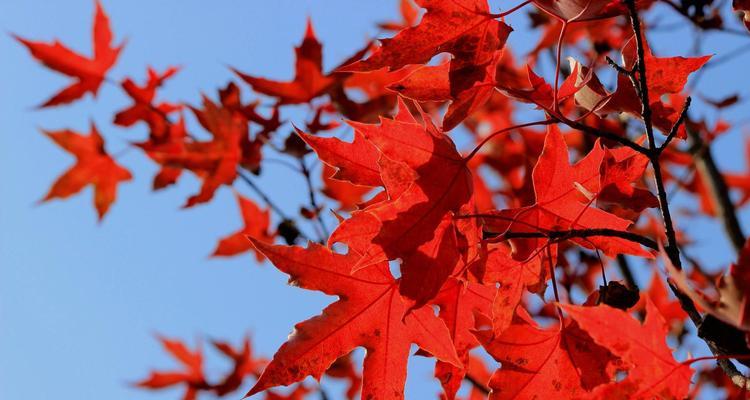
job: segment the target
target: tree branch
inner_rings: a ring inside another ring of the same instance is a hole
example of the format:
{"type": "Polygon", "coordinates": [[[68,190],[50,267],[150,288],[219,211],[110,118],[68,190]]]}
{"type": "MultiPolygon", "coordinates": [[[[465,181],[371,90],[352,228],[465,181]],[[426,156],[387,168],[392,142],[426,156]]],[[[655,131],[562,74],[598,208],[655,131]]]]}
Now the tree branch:
{"type": "MultiPolygon", "coordinates": [[[[637,49],[637,57],[636,64],[638,75],[632,79],[642,105],[642,114],[649,142],[650,160],[654,173],[654,180],[657,188],[659,203],[662,214],[667,241],[666,254],[676,269],[681,270],[680,250],[677,244],[675,231],[669,208],[668,200],[664,186],[659,157],[654,137],[647,83],[643,40],[638,12],[636,6],[635,0],[625,0],[629,13],[631,23],[634,33],[637,49]]],[[[681,306],[689,316],[692,322],[698,327],[703,322],[703,318],[691,299],[670,282],[669,286],[680,302],[681,306]]],[[[729,359],[719,358],[717,363],[732,381],[736,385],[746,389],[750,384],[747,378],[740,373],[729,359]]],[[[705,342],[714,355],[721,356],[722,352],[711,343],[705,342]]]]}
{"type": "Polygon", "coordinates": [[[645,148],[642,146],[625,137],[623,137],[611,132],[600,130],[577,121],[568,119],[563,116],[552,116],[555,120],[568,126],[571,128],[579,130],[595,137],[613,141],[630,148],[637,152],[648,156],[650,153],[649,149],[645,148]]]}
{"type": "Polygon", "coordinates": [[[303,158],[298,158],[299,162],[300,168],[306,182],[308,193],[309,201],[315,215],[316,221],[318,222],[321,232],[322,237],[320,241],[322,244],[328,238],[329,234],[324,222],[320,214],[319,206],[316,199],[315,190],[312,181],[310,171],[305,163],[303,158]]]}
{"type": "Polygon", "coordinates": [[[638,287],[629,263],[627,259],[624,255],[621,254],[617,256],[616,261],[621,274],[627,283],[630,289],[635,289],[638,287]]]}
{"type": "Polygon", "coordinates": [[[481,392],[486,395],[490,395],[491,391],[486,385],[478,381],[476,378],[472,376],[468,373],[467,372],[464,378],[464,379],[472,384],[475,388],[481,392]]]}
{"type": "Polygon", "coordinates": [[[657,152],[657,156],[661,154],[668,146],[673,139],[677,134],[681,125],[686,121],[687,113],[691,103],[691,97],[687,97],[684,104],[680,114],[677,120],[672,127],[666,139],[658,149],[657,152]]]}
{"type": "Polygon", "coordinates": [[[690,142],[690,151],[695,161],[696,167],[703,182],[707,185],[717,211],[727,236],[730,240],[736,252],[739,252],[743,248],[745,241],[745,236],[741,228],[734,205],[729,196],[728,187],[713,158],[710,148],[703,140],[697,131],[688,127],[687,131],[690,142]]]}
{"type": "Polygon", "coordinates": [[[658,249],[658,244],[650,238],[631,232],[617,230],[613,229],[602,228],[600,229],[575,229],[556,231],[524,232],[506,232],[497,236],[495,239],[500,240],[504,240],[520,238],[547,238],[554,241],[560,241],[578,238],[601,237],[614,237],[623,239],[638,243],[646,247],[656,250],[658,249]]]}

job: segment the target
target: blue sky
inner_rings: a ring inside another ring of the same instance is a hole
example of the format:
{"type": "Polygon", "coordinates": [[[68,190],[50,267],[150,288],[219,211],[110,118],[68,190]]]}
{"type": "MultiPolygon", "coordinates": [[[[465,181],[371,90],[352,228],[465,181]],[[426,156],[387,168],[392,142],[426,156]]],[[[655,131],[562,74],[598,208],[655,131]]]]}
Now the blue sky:
{"type": "MultiPolygon", "coordinates": [[[[143,127],[128,131],[111,126],[111,115],[129,103],[115,87],[104,86],[96,102],[89,98],[74,105],[40,111],[32,110],[68,81],[44,69],[6,34],[0,37],[0,125],[0,180],[3,184],[0,211],[0,399],[94,398],[121,399],[175,399],[177,392],[154,393],[131,389],[127,384],[144,376],[151,367],[173,367],[152,336],[155,332],[191,340],[214,337],[238,341],[245,332],[251,332],[260,353],[269,357],[284,340],[294,324],[318,313],[332,298],[286,286],[286,277],[269,265],[257,265],[250,255],[211,261],[207,257],[218,239],[242,226],[230,190],[221,190],[211,204],[185,211],[178,208],[198,187],[198,182],[186,178],[178,187],[155,194],[149,190],[155,167],[137,151],[126,152],[119,160],[134,172],[135,180],[120,187],[119,198],[101,225],[96,222],[90,190],[68,200],[36,205],[51,183],[73,160],[38,132],[40,128],[86,130],[90,121],[95,121],[107,139],[110,152],[117,153],[145,134],[143,127]]],[[[336,65],[377,33],[373,23],[397,18],[396,1],[297,0],[255,1],[228,0],[206,1],[165,0],[149,2],[118,2],[104,0],[117,40],[128,39],[127,47],[110,76],[143,79],[147,64],[161,69],[174,64],[184,68],[167,86],[162,98],[198,104],[201,91],[212,95],[232,77],[227,64],[257,75],[285,79],[292,77],[293,47],[302,37],[306,16],[311,16],[324,47],[325,65],[336,65]]],[[[0,6],[1,31],[39,40],[57,39],[88,55],[93,8],[91,0],[43,1],[4,0],[0,6]]],[[[700,87],[702,93],[717,98],[748,88],[736,82],[749,60],[747,55],[726,66],[708,71],[700,87]]],[[[697,222],[694,237],[703,241],[696,254],[711,265],[723,265],[734,257],[717,229],[711,223],[697,222]]],[[[298,184],[278,184],[287,173],[280,167],[268,166],[260,183],[291,214],[305,198],[298,184]]],[[[719,161],[724,169],[744,168],[743,132],[735,131],[718,142],[719,161]]],[[[407,396],[437,394],[437,386],[428,380],[430,361],[416,360],[407,396]]],[[[682,30],[655,36],[653,48],[667,55],[685,54],[691,47],[682,30]]],[[[534,45],[523,18],[514,18],[511,44],[519,49],[534,45]]],[[[750,40],[712,34],[706,47],[721,54],[750,40]]],[[[728,120],[746,119],[747,107],[744,103],[726,114],[728,120]]],[[[209,372],[221,371],[222,364],[209,364],[209,372]]]]}

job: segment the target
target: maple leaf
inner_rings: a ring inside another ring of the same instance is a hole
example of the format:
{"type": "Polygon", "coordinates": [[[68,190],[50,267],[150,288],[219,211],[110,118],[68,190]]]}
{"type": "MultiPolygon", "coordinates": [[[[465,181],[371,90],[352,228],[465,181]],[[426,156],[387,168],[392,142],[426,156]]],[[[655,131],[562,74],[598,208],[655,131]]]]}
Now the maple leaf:
{"type": "Polygon", "coordinates": [[[386,67],[393,71],[409,64],[423,64],[439,53],[446,52],[452,53],[458,63],[463,64],[484,65],[490,62],[496,51],[502,48],[508,35],[512,30],[508,25],[493,18],[489,13],[489,8],[486,0],[416,0],[417,5],[427,10],[417,26],[404,29],[391,39],[381,39],[382,46],[374,51],[370,57],[339,69],[340,71],[357,72],[370,71],[386,67]]]}
{"type": "Polygon", "coordinates": [[[476,336],[493,358],[503,364],[494,374],[489,383],[491,389],[490,400],[530,398],[544,398],[554,393],[567,398],[575,398],[584,394],[598,385],[609,382],[611,378],[611,370],[610,366],[616,359],[608,349],[599,345],[574,321],[566,321],[562,327],[554,326],[547,329],[540,328],[527,316],[517,315],[513,322],[502,335],[493,338],[492,331],[476,331],[476,336]]]}
{"type": "Polygon", "coordinates": [[[312,21],[308,19],[304,38],[300,46],[295,49],[296,58],[295,77],[293,81],[287,82],[276,81],[252,76],[233,69],[236,74],[253,88],[256,92],[278,98],[280,104],[289,104],[306,103],[324,93],[336,82],[336,78],[322,74],[322,45],[317,39],[313,28],[312,21]]]}
{"type": "Polygon", "coordinates": [[[105,150],[104,141],[93,122],[88,135],[82,135],[71,130],[51,131],[42,131],[59,146],[76,157],[76,163],[55,181],[42,201],[46,201],[56,198],[66,198],[79,192],[87,186],[92,185],[94,189],[94,203],[100,221],[116,198],[117,185],[121,182],[132,180],[132,175],[128,170],[116,163],[105,150]]]}
{"type": "Polygon", "coordinates": [[[296,325],[294,333],[278,351],[248,395],[252,395],[274,386],[290,384],[301,380],[309,375],[318,378],[340,357],[361,346],[367,350],[364,362],[362,398],[395,399],[403,398],[406,367],[410,344],[414,343],[440,360],[460,365],[448,331],[443,322],[437,318],[429,307],[424,307],[405,315],[405,306],[398,294],[398,281],[392,277],[385,262],[351,274],[354,264],[362,255],[351,250],[347,255],[337,254],[325,247],[312,243],[306,248],[291,246],[273,246],[254,240],[254,245],[282,271],[290,275],[290,281],[293,285],[339,296],[339,300],[326,308],[321,315],[296,325]]]}
{"type": "Polygon", "coordinates": [[[381,176],[390,200],[368,206],[365,211],[374,216],[379,226],[375,236],[357,268],[365,267],[367,262],[377,262],[404,257],[410,254],[436,237],[436,229],[449,213],[456,212],[471,200],[473,179],[466,160],[459,154],[452,140],[431,122],[427,116],[423,115],[425,125],[416,122],[402,104],[400,114],[394,119],[381,119],[380,126],[353,122],[348,122],[382,153],[380,160],[381,176]]]}
{"type": "Polygon", "coordinates": [[[125,109],[118,112],[115,116],[113,122],[117,125],[128,127],[139,121],[143,121],[147,123],[149,127],[151,140],[156,141],[163,140],[164,137],[168,135],[169,122],[167,117],[169,113],[180,109],[179,105],[164,102],[157,104],[153,103],[157,89],[163,85],[166,80],[170,78],[178,72],[180,68],[174,67],[170,67],[160,74],[150,66],[147,71],[148,77],[146,83],[142,86],[137,85],[132,79],[126,78],[121,84],[122,88],[133,99],[133,104],[125,109]]]}
{"type": "Polygon", "coordinates": [[[159,340],[166,351],[172,355],[181,365],[184,369],[181,371],[170,371],[164,372],[156,371],[152,371],[149,376],[143,380],[136,383],[135,385],[142,388],[151,389],[161,389],[176,386],[185,386],[186,390],[182,400],[196,400],[199,391],[209,390],[210,386],[205,379],[203,369],[203,359],[202,350],[199,346],[195,351],[192,351],[180,341],[159,337],[159,340]]]}
{"type": "Polygon", "coordinates": [[[248,134],[248,127],[247,120],[236,112],[222,105],[218,105],[203,95],[203,109],[191,108],[202,126],[213,135],[213,139],[209,141],[171,141],[163,145],[145,143],[140,145],[153,160],[165,167],[185,169],[190,170],[204,181],[198,194],[191,196],[183,207],[189,207],[210,201],[218,188],[223,185],[230,185],[237,176],[237,168],[243,158],[243,154],[241,145],[248,134]]]}
{"type": "Polygon", "coordinates": [[[28,40],[15,35],[14,38],[27,47],[33,57],[43,63],[46,67],[75,79],[74,83],[58,92],[39,107],[49,107],[70,103],[80,98],[90,91],[95,97],[101,84],[105,80],[107,71],[114,65],[124,45],[111,48],[113,36],[110,26],[109,18],[102,7],[101,2],[97,0],[92,34],[93,46],[93,54],[91,58],[83,56],[71,50],[58,41],[47,43],[28,40]]]}
{"type": "MultiPolygon", "coordinates": [[[[605,153],[599,144],[595,144],[591,152],[572,167],[569,162],[568,148],[559,129],[555,126],[551,126],[548,131],[542,153],[532,172],[535,197],[535,204],[526,207],[483,213],[486,231],[502,233],[507,231],[520,232],[539,232],[559,230],[605,228],[624,231],[630,226],[631,222],[599,209],[588,206],[594,198],[587,198],[581,190],[600,183],[600,165],[605,153]]],[[[579,245],[588,248],[596,247],[612,257],[624,253],[648,257],[653,257],[635,243],[619,238],[592,237],[585,239],[570,239],[579,245]]],[[[531,239],[511,239],[514,250],[514,259],[526,260],[539,249],[547,245],[549,241],[543,238],[531,239]]]]}
{"type": "MultiPolygon", "coordinates": [[[[272,243],[275,237],[274,233],[269,232],[270,216],[269,210],[263,210],[259,206],[249,199],[236,193],[235,196],[239,206],[244,225],[244,228],[220,240],[211,256],[231,256],[255,249],[248,237],[268,243],[272,243]]],[[[255,251],[255,257],[258,262],[262,262],[264,258],[261,253],[255,251]]]]}
{"type": "Polygon", "coordinates": [[[687,398],[692,371],[688,364],[675,361],[672,352],[666,344],[667,328],[663,318],[654,304],[649,300],[646,300],[646,319],[643,324],[623,311],[604,305],[588,307],[569,305],[560,305],[596,343],[607,348],[631,366],[626,379],[616,382],[608,383],[597,388],[594,394],[596,398],[639,399],[666,398],[687,398]]]}

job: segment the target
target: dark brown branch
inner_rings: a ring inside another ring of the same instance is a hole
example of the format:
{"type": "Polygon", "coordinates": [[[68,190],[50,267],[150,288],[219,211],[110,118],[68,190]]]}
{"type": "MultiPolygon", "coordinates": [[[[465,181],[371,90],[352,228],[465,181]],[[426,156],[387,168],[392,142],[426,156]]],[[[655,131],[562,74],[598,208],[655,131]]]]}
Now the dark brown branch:
{"type": "Polygon", "coordinates": [[[283,219],[285,220],[289,219],[283,211],[255,184],[248,174],[245,173],[243,169],[238,168],[237,173],[241,180],[247,184],[267,205],[283,219]]]}
{"type": "Polygon", "coordinates": [[[642,154],[646,155],[650,154],[649,150],[627,138],[607,131],[600,130],[577,121],[568,119],[562,116],[551,116],[561,123],[595,137],[610,140],[632,149],[642,154]]]}
{"type": "Polygon", "coordinates": [[[679,131],[680,126],[684,123],[687,116],[687,113],[691,103],[691,97],[687,97],[684,104],[680,114],[677,120],[672,127],[666,139],[658,149],[657,152],[657,156],[663,152],[668,146],[673,139],[679,131]]]}
{"type": "MultiPolygon", "coordinates": [[[[636,6],[635,0],[625,0],[628,9],[631,23],[634,33],[637,49],[637,57],[636,64],[638,76],[633,78],[632,80],[642,104],[642,114],[649,142],[650,158],[654,173],[654,180],[657,188],[659,203],[662,214],[667,241],[666,254],[676,269],[681,270],[680,250],[677,244],[675,231],[670,211],[659,160],[659,155],[654,138],[647,82],[643,40],[638,12],[636,6]]],[[[677,297],[682,307],[689,316],[692,322],[698,327],[703,322],[703,318],[691,299],[670,282],[670,288],[677,297]]],[[[725,358],[718,358],[717,363],[732,381],[736,385],[744,389],[750,386],[747,378],[741,374],[730,360],[725,358]]],[[[725,355],[712,342],[705,342],[715,356],[725,355]]]]}
{"type": "Polygon", "coordinates": [[[654,181],[656,186],[660,208],[667,238],[666,251],[673,265],[680,271],[681,265],[676,239],[676,234],[670,211],[662,172],[658,156],[653,127],[646,74],[645,53],[645,47],[641,30],[640,21],[636,7],[635,0],[626,0],[637,49],[637,58],[635,66],[638,76],[634,76],[632,80],[642,105],[642,115],[649,143],[650,159],[654,173],[654,181]]]}
{"type": "Polygon", "coordinates": [[[741,228],[734,205],[730,199],[728,187],[713,158],[710,148],[703,140],[697,131],[688,127],[687,131],[690,142],[690,151],[695,161],[696,168],[703,182],[707,186],[725,231],[733,246],[737,253],[743,248],[745,241],[745,236],[741,228]]]}
{"type": "Polygon", "coordinates": [[[621,254],[617,256],[616,261],[621,274],[625,280],[628,285],[629,289],[637,289],[637,284],[635,280],[634,276],[627,259],[624,255],[621,254]]]}
{"type": "Polygon", "coordinates": [[[604,57],[609,65],[613,68],[619,73],[626,76],[630,77],[634,74],[634,70],[628,70],[618,64],[608,56],[604,57]]]}
{"type": "Polygon", "coordinates": [[[641,235],[631,232],[617,230],[613,229],[602,228],[600,229],[576,229],[556,231],[524,232],[506,232],[498,236],[497,239],[502,240],[506,239],[527,238],[547,238],[553,241],[560,241],[578,238],[601,237],[615,237],[638,243],[646,247],[657,250],[659,245],[653,240],[641,235]]]}
{"type": "Polygon", "coordinates": [[[689,21],[697,28],[704,31],[711,31],[718,32],[745,37],[749,37],[746,31],[739,30],[723,27],[719,24],[718,24],[716,19],[697,18],[697,16],[691,16],[688,12],[688,10],[675,3],[671,0],[661,0],[661,2],[666,4],[676,11],[679,14],[689,21]]]}
{"type": "Polygon", "coordinates": [[[319,206],[316,199],[315,190],[312,181],[310,171],[305,163],[303,158],[299,158],[299,161],[301,172],[304,176],[307,186],[310,205],[312,207],[315,214],[316,221],[318,222],[323,237],[320,241],[322,244],[327,239],[329,235],[328,231],[320,214],[319,206]]]}
{"type": "Polygon", "coordinates": [[[468,373],[464,376],[464,379],[472,384],[475,388],[481,392],[486,395],[489,395],[491,391],[486,385],[480,382],[475,378],[468,373]]]}
{"type": "MultiPolygon", "coordinates": [[[[248,173],[247,173],[242,169],[238,167],[237,171],[238,177],[250,187],[265,203],[269,207],[282,219],[282,222],[287,221],[294,221],[288,217],[278,205],[277,205],[257,186],[248,173]]],[[[311,240],[302,232],[297,229],[297,236],[305,240],[311,240]]]]}

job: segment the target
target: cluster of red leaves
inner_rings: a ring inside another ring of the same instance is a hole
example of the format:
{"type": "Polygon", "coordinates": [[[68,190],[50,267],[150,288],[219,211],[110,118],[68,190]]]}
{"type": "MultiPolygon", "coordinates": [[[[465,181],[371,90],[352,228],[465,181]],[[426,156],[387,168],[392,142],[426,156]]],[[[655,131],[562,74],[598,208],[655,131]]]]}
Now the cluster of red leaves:
{"type": "MultiPolygon", "coordinates": [[[[182,341],[160,337],[159,339],[165,351],[169,353],[181,366],[181,370],[159,371],[154,371],[145,379],[136,383],[137,387],[156,390],[174,387],[184,387],[183,400],[196,400],[201,393],[211,393],[218,397],[224,397],[236,392],[242,385],[247,377],[258,377],[268,361],[258,357],[254,353],[249,337],[245,337],[240,347],[236,348],[229,343],[221,341],[211,341],[212,347],[227,359],[231,364],[231,368],[222,376],[213,381],[207,377],[204,368],[204,353],[200,345],[194,350],[190,350],[182,341]]],[[[349,387],[347,393],[347,398],[352,399],[358,394],[361,378],[354,368],[350,356],[346,355],[337,360],[326,372],[328,376],[347,380],[349,387]]],[[[314,389],[302,384],[298,384],[290,391],[283,392],[267,391],[265,398],[269,400],[301,400],[314,389]]]]}
{"type": "MultiPolygon", "coordinates": [[[[524,66],[517,66],[507,45],[513,29],[482,0],[418,0],[401,2],[403,20],[381,25],[395,36],[368,44],[330,71],[323,71],[323,48],[308,20],[291,81],[272,80],[233,70],[256,93],[276,101],[269,113],[258,100],[243,102],[240,87],[231,82],[218,92],[218,101],[204,95],[200,107],[157,100],[157,91],[179,71],[174,67],[160,73],[149,67],[143,86],[126,77],[119,85],[133,104],[116,114],[112,123],[124,127],[145,124],[150,136],[134,145],[161,167],[153,182],[154,191],[176,184],[186,170],[202,181],[200,191],[186,200],[185,208],[209,202],[220,187],[234,188],[244,227],[219,241],[213,256],[230,256],[253,250],[259,263],[266,258],[290,278],[290,284],[340,298],[318,316],[300,323],[270,362],[255,358],[247,339],[239,350],[221,341],[212,344],[233,363],[226,376],[213,381],[204,374],[202,349],[191,351],[178,341],[160,340],[184,368],[175,372],[155,372],[137,386],[153,389],[182,385],[189,400],[204,392],[222,396],[237,390],[248,376],[257,380],[248,395],[264,392],[269,399],[300,398],[314,390],[302,382],[287,396],[269,390],[325,375],[350,379],[349,399],[359,393],[360,377],[348,355],[357,347],[366,349],[361,376],[361,396],[370,399],[403,399],[410,348],[417,344],[419,355],[436,359],[435,375],[443,386],[445,398],[454,399],[463,382],[472,382],[471,399],[488,395],[494,399],[557,397],[588,399],[684,398],[690,394],[692,360],[676,361],[666,338],[682,339],[686,315],[656,274],[642,302],[637,288],[607,281],[597,289],[595,281],[622,255],[636,256],[653,266],[658,243],[667,240],[655,213],[660,205],[649,184],[649,165],[658,155],[666,166],[663,179],[696,196],[707,214],[715,213],[714,201],[696,173],[692,182],[684,182],[680,172],[692,170],[692,157],[677,146],[665,147],[656,155],[645,146],[637,121],[646,120],[671,140],[685,138],[686,126],[710,141],[728,128],[681,120],[688,77],[711,58],[658,57],[646,46],[641,60],[623,1],[531,0],[542,14],[532,14],[543,35],[524,66]],[[256,186],[254,175],[260,174],[264,151],[278,151],[296,165],[310,186],[310,205],[301,209],[298,218],[316,228],[320,241],[301,246],[293,244],[307,235],[256,186]],[[307,104],[313,117],[288,137],[280,137],[282,109],[307,104]],[[538,53],[558,46],[553,84],[534,72],[538,53]],[[598,76],[615,48],[623,61],[612,90],[598,76]],[[328,236],[317,195],[336,201],[337,228],[328,236]],[[263,209],[233,187],[239,177],[269,206],[263,209]],[[570,59],[570,69],[563,71],[561,55],[565,46],[579,46],[582,60],[570,59]],[[520,103],[532,105],[544,118],[520,123],[520,103]],[[323,165],[318,189],[306,160],[311,151],[323,165]],[[529,293],[543,295],[551,281],[556,301],[538,307],[529,293]],[[354,134],[350,142],[324,133],[339,128],[338,116],[354,134]],[[461,151],[448,132],[459,126],[472,146],[461,151]],[[502,365],[491,374],[475,349],[481,348],[502,365]],[[206,134],[197,135],[189,131],[185,115],[190,112],[206,134]],[[639,79],[646,79],[650,102],[643,108],[639,79]],[[572,304],[580,292],[589,297],[581,306],[572,304]],[[645,77],[636,71],[645,65],[645,77]]],[[[43,104],[42,108],[73,102],[90,92],[95,95],[123,47],[113,47],[108,18],[97,1],[93,35],[93,58],[83,57],[59,43],[48,44],[17,38],[44,65],[76,81],[43,104]]],[[[132,176],[106,152],[102,138],[93,124],[88,137],[68,130],[45,133],[77,158],[77,164],[56,181],[44,200],[67,197],[92,184],[100,219],[115,199],[116,185],[132,176]]],[[[710,280],[673,269],[671,278],[705,310],[730,327],[750,332],[750,250],[746,250],[718,286],[716,300],[702,292],[711,290],[710,280]]],[[[747,174],[732,174],[726,182],[743,193],[742,205],[750,198],[747,174]]],[[[632,7],[646,12],[653,2],[643,0],[632,7]]],[[[736,100],[713,104],[715,108],[730,107],[736,100]]],[[[680,246],[691,242],[679,233],[680,246]]]]}

